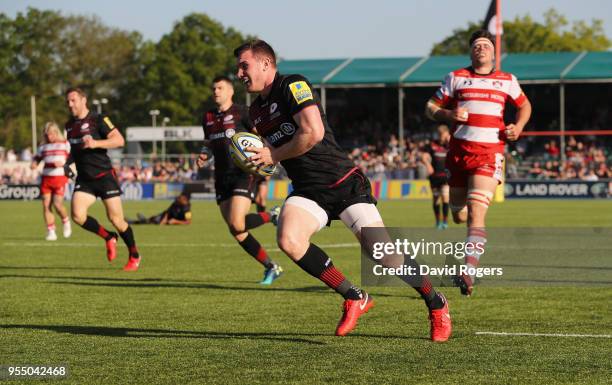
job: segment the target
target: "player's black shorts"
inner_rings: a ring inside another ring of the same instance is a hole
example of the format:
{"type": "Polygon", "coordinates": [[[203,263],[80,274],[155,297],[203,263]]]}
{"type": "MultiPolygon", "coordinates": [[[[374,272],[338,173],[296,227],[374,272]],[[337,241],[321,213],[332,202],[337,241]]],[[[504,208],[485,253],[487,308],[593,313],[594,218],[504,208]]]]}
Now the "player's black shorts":
{"type": "Polygon", "coordinates": [[[247,174],[235,174],[233,175],[227,175],[221,178],[216,178],[215,183],[216,200],[218,204],[234,196],[243,196],[253,200],[255,196],[256,183],[255,182],[255,177],[247,174]]]}
{"type": "Polygon", "coordinates": [[[96,196],[104,200],[118,196],[121,196],[122,192],[119,183],[113,173],[110,172],[99,178],[95,179],[88,179],[77,176],[74,190],[75,192],[80,191],[96,196]]]}
{"type": "Polygon", "coordinates": [[[338,220],[341,213],[350,206],[359,203],[377,204],[377,201],[372,194],[371,186],[367,177],[359,169],[355,169],[344,181],[335,186],[316,186],[300,188],[293,190],[289,196],[298,196],[306,198],[316,202],[327,214],[329,221],[328,226],[332,220],[338,220]]]}
{"type": "Polygon", "coordinates": [[[433,189],[438,189],[448,184],[448,180],[447,176],[437,176],[431,175],[430,177],[429,175],[430,187],[433,189]]]}

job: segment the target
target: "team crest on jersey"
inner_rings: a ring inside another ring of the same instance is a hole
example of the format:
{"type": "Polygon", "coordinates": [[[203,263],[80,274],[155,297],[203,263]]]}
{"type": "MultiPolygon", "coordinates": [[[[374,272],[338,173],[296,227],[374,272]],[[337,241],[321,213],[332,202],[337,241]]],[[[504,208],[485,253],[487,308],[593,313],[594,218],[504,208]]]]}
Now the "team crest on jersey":
{"type": "Polygon", "coordinates": [[[225,121],[223,122],[225,122],[229,121],[233,119],[233,115],[230,114],[230,115],[225,116],[223,120],[225,121]]]}
{"type": "Polygon", "coordinates": [[[297,103],[300,104],[304,102],[309,100],[313,100],[313,94],[308,84],[304,81],[298,81],[290,84],[289,87],[297,103]]]}
{"type": "Polygon", "coordinates": [[[280,128],[283,133],[287,135],[292,135],[295,131],[295,127],[290,123],[284,123],[280,125],[280,128]]]}
{"type": "Polygon", "coordinates": [[[496,88],[502,88],[502,84],[503,85],[501,81],[496,80],[492,82],[492,85],[496,88]]]}
{"type": "Polygon", "coordinates": [[[225,131],[225,136],[228,138],[232,138],[235,134],[235,130],[233,129],[229,129],[225,131]]]}
{"type": "Polygon", "coordinates": [[[83,124],[80,128],[81,131],[87,130],[89,128],[89,124],[87,122],[83,124]]]}

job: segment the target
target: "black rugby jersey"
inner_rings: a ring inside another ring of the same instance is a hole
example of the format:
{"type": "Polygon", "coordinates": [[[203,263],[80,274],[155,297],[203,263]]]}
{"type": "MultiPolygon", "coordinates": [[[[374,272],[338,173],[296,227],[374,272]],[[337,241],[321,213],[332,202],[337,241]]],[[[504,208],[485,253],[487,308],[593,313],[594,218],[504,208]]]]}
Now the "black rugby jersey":
{"type": "Polygon", "coordinates": [[[431,157],[431,162],[434,172],[431,176],[446,176],[446,168],[445,164],[448,151],[449,150],[448,145],[443,145],[436,141],[432,141],[428,148],[428,152],[431,157]]]}
{"type": "Polygon", "coordinates": [[[245,172],[235,165],[231,158],[229,150],[231,137],[237,132],[251,132],[253,126],[249,120],[247,108],[241,105],[234,104],[227,110],[222,112],[215,108],[208,111],[204,114],[202,126],[203,124],[205,139],[210,140],[210,144],[215,160],[215,178],[218,180],[224,176],[230,174],[245,174],[245,172]]]}
{"type": "Polygon", "coordinates": [[[168,219],[187,220],[191,219],[191,208],[190,204],[182,205],[176,199],[172,204],[166,211],[168,215],[168,219]]]}
{"type": "Polygon", "coordinates": [[[107,149],[102,148],[88,149],[83,149],[83,137],[89,135],[95,140],[100,140],[107,139],[109,133],[116,128],[108,117],[90,111],[86,117],[82,119],[78,119],[73,117],[66,122],[65,127],[67,134],[67,138],[71,146],[71,157],[74,161],[76,165],[78,176],[82,178],[91,179],[95,179],[105,175],[112,171],[112,167],[110,159],[107,154],[107,149]]]}
{"type": "Polygon", "coordinates": [[[292,116],[309,106],[316,106],[319,110],[325,131],[323,140],[305,153],[297,157],[280,161],[292,182],[294,189],[315,185],[331,186],[356,167],[335,140],[332,130],[328,124],[317,94],[313,92],[312,86],[306,78],[300,75],[281,75],[277,73],[270,94],[264,99],[261,95],[256,98],[249,109],[251,119],[259,135],[265,138],[272,147],[279,147],[291,140],[299,127],[292,116]]]}

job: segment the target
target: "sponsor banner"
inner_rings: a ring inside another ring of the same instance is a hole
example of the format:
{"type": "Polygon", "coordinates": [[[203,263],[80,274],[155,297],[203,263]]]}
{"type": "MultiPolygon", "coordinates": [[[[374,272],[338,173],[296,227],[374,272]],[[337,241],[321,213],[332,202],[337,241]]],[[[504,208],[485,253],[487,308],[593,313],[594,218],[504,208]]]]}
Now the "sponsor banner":
{"type": "Polygon", "coordinates": [[[185,185],[181,183],[157,183],[154,185],[153,196],[154,199],[173,199],[179,195],[183,190],[185,185]]]}
{"type": "MultiPolygon", "coordinates": [[[[433,198],[428,180],[381,180],[379,181],[371,181],[372,191],[373,196],[378,200],[385,200],[389,199],[400,200],[429,200],[433,198]]],[[[271,180],[269,184],[268,199],[284,200],[292,191],[292,187],[289,180],[271,180]]]]}
{"type": "Polygon", "coordinates": [[[533,198],[548,199],[553,198],[557,199],[568,198],[581,199],[604,198],[610,198],[612,189],[612,181],[608,180],[594,181],[558,181],[548,180],[544,181],[532,180],[510,180],[506,182],[504,187],[505,197],[509,199],[533,198]]]}
{"type": "Polygon", "coordinates": [[[30,200],[39,199],[40,195],[40,187],[37,185],[12,185],[2,184],[0,187],[0,200],[30,200]]]}
{"type": "Polygon", "coordinates": [[[166,127],[128,127],[126,135],[128,141],[200,141],[204,140],[204,134],[201,126],[170,126],[166,127]]]}

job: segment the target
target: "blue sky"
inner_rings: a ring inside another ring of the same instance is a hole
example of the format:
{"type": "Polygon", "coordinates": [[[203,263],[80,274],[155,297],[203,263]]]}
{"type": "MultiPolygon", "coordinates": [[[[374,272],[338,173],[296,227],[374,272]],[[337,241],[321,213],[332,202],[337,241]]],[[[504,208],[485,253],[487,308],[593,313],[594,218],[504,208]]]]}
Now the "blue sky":
{"type": "MultiPolygon", "coordinates": [[[[471,0],[459,1],[445,0],[429,1],[407,0],[310,0],[301,2],[288,0],[230,1],[183,0],[161,1],[129,0],[0,0],[0,11],[12,17],[18,12],[26,10],[28,6],[44,9],[55,9],[67,14],[96,14],[108,25],[141,32],[145,38],[156,41],[171,30],[174,23],[190,12],[203,12],[227,26],[232,26],[245,33],[256,34],[270,43],[284,59],[357,57],[425,56],[434,44],[450,34],[453,29],[466,26],[468,21],[476,21],[483,18],[490,0],[471,0]]],[[[607,36],[612,39],[612,0],[502,0],[502,11],[505,19],[528,13],[536,20],[541,20],[545,10],[554,7],[571,20],[590,20],[594,18],[603,19],[607,36]]]]}

